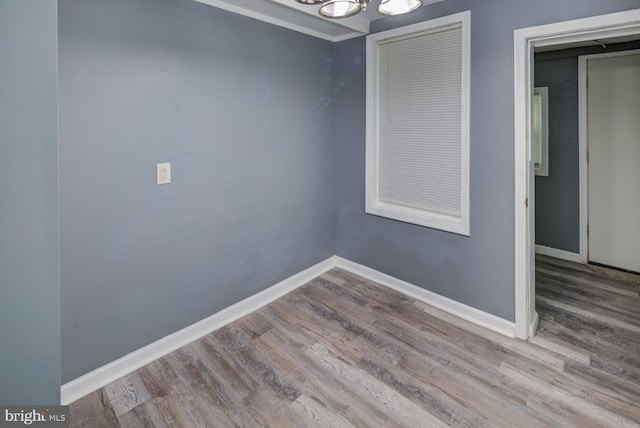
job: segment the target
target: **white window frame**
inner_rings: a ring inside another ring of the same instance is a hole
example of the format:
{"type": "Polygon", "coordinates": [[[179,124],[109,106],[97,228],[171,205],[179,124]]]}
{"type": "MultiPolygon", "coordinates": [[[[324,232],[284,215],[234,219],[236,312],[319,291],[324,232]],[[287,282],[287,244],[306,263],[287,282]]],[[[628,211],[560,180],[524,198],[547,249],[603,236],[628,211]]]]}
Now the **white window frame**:
{"type": "MultiPolygon", "coordinates": [[[[548,100],[548,87],[534,87],[533,97],[539,94],[541,101],[541,134],[540,138],[541,144],[541,163],[539,167],[534,166],[534,172],[536,176],[549,176],[549,158],[548,151],[549,149],[548,145],[549,141],[548,100]]],[[[533,130],[532,133],[532,150],[535,149],[533,142],[533,130]]],[[[534,122],[532,116],[532,125],[534,122]]],[[[532,115],[534,110],[532,109],[532,115]]]]}
{"type": "Polygon", "coordinates": [[[366,136],[366,183],[365,212],[371,214],[463,235],[470,236],[469,195],[469,101],[470,79],[470,10],[447,16],[367,36],[367,113],[366,136]],[[378,53],[378,45],[386,40],[448,26],[461,23],[462,33],[462,75],[461,122],[460,126],[461,136],[461,194],[460,217],[454,216],[382,202],[379,197],[379,161],[377,79],[378,53]]]}

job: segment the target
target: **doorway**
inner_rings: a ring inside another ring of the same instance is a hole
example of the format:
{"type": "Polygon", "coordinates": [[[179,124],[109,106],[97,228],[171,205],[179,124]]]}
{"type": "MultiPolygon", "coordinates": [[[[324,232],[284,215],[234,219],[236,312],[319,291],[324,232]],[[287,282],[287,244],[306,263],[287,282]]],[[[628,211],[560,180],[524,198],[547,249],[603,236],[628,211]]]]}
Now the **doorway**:
{"type": "Polygon", "coordinates": [[[532,157],[531,111],[533,86],[533,51],[536,47],[570,45],[575,43],[622,37],[634,36],[640,34],[640,9],[523,29],[514,31],[515,42],[514,47],[514,120],[515,136],[514,140],[515,164],[515,256],[516,336],[526,340],[533,335],[537,326],[538,315],[535,310],[534,227],[534,167],[532,157]]]}
{"type": "Polygon", "coordinates": [[[637,119],[640,115],[640,50],[583,56],[579,57],[579,66],[581,99],[580,112],[582,136],[581,151],[587,151],[583,157],[588,164],[580,166],[583,173],[581,180],[582,216],[586,217],[581,232],[581,261],[594,263],[640,273],[640,223],[636,220],[640,209],[640,194],[637,190],[637,185],[640,181],[640,170],[637,166],[640,159],[640,124],[637,119]]]}

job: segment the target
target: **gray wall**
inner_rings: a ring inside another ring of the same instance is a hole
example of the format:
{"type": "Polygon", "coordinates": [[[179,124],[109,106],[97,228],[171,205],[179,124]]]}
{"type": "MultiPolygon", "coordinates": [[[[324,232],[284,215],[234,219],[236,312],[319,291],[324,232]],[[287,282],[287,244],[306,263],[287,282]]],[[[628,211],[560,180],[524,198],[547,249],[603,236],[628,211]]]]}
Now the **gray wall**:
{"type": "Polygon", "coordinates": [[[0,367],[0,404],[7,405],[33,404],[50,405],[59,403],[60,369],[60,303],[57,182],[57,9],[55,0],[1,0],[0,5],[0,367]]]}
{"type": "Polygon", "coordinates": [[[529,0],[448,0],[425,7],[419,13],[375,21],[371,31],[376,32],[471,9],[471,237],[466,237],[365,214],[364,208],[365,102],[365,38],[341,42],[337,45],[336,95],[334,112],[338,189],[337,254],[413,283],[435,292],[509,320],[515,318],[514,273],[514,220],[513,33],[514,29],[640,7],[640,0],[543,0],[533,2],[529,0]]]}
{"type": "Polygon", "coordinates": [[[536,190],[535,200],[536,210],[536,244],[542,245],[579,254],[579,133],[578,110],[578,57],[582,55],[606,53],[640,48],[640,42],[632,41],[623,43],[609,44],[605,47],[593,46],[538,53],[535,57],[535,85],[549,87],[549,177],[536,176],[535,182],[536,190]]]}
{"type": "Polygon", "coordinates": [[[335,191],[332,119],[330,100],[334,44],[187,0],[61,0],[59,5],[60,47],[60,169],[63,378],[65,382],[216,312],[334,254],[335,191]],[[172,162],[173,184],[155,185],[155,163],[172,162]]]}
{"type": "Polygon", "coordinates": [[[535,86],[548,86],[549,106],[549,177],[535,176],[535,238],[536,244],[542,245],[579,254],[579,164],[578,152],[579,147],[578,132],[578,63],[577,56],[544,60],[535,60],[535,86]]]}

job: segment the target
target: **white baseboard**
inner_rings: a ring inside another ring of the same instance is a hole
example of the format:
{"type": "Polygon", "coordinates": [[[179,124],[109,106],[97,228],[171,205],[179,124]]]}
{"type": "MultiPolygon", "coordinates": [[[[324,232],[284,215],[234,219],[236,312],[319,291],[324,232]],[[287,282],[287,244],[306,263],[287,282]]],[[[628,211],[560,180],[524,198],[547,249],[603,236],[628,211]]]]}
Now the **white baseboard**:
{"type": "Polygon", "coordinates": [[[220,328],[257,310],[301,286],[334,267],[335,263],[334,256],[323,261],[268,288],[185,328],[162,338],[65,384],[61,388],[61,405],[67,405],[93,392],[118,379],[159,358],[220,328]]]}
{"type": "Polygon", "coordinates": [[[535,336],[539,323],[539,314],[535,311],[534,310],[534,314],[533,318],[534,318],[530,326],[529,337],[531,337],[535,336]]]}
{"type": "Polygon", "coordinates": [[[333,256],[213,315],[156,341],[61,386],[61,405],[67,405],[142,367],[147,364],[230,323],[255,311],[314,279],[334,267],[338,267],[395,290],[473,323],[509,337],[515,337],[515,323],[455,301],[378,271],[337,256],[333,256]]]}
{"type": "Polygon", "coordinates": [[[535,245],[535,251],[536,253],[552,257],[577,263],[581,263],[580,255],[576,253],[544,246],[540,245],[535,245]]]}
{"type": "Polygon", "coordinates": [[[437,294],[402,280],[349,260],[336,256],[336,267],[338,267],[395,290],[463,319],[511,338],[515,337],[515,323],[461,303],[437,294]]]}

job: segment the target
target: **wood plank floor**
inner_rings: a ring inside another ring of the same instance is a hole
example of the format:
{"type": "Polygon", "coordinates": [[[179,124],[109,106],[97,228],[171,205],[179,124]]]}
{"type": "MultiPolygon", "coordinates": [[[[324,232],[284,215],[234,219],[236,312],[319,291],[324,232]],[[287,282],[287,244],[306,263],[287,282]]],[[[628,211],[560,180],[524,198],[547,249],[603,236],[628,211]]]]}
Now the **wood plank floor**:
{"type": "Polygon", "coordinates": [[[150,364],[71,405],[71,425],[77,427],[422,427],[454,426],[459,427],[640,426],[640,285],[591,271],[587,267],[540,256],[537,262],[537,309],[540,315],[539,334],[527,343],[497,335],[376,284],[336,268],[264,308],[150,364]]]}

